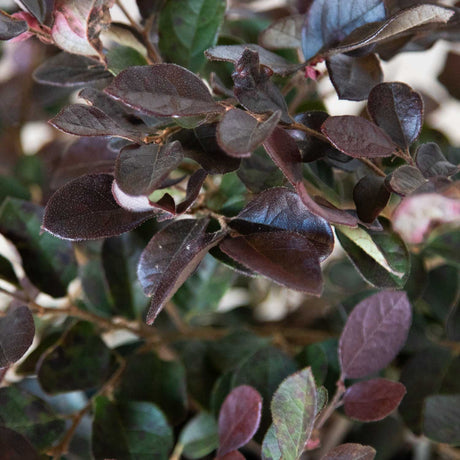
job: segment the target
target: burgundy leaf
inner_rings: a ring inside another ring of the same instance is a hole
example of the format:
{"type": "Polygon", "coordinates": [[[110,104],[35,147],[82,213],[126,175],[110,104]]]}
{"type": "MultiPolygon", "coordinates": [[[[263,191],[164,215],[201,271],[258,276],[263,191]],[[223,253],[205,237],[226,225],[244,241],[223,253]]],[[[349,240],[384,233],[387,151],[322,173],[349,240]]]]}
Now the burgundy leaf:
{"type": "Polygon", "coordinates": [[[318,254],[315,244],[295,232],[265,232],[225,239],[220,245],[220,249],[238,262],[252,270],[265,276],[286,287],[315,295],[320,295],[322,291],[322,277],[318,254]]]}
{"type": "Polygon", "coordinates": [[[167,116],[192,116],[210,113],[218,113],[224,111],[223,107],[215,102],[206,86],[195,74],[180,66],[173,64],[158,64],[151,66],[133,66],[122,71],[106,89],[106,93],[119,100],[130,107],[150,115],[167,116]]]}
{"type": "Polygon", "coordinates": [[[339,357],[343,375],[348,378],[360,378],[381,370],[392,361],[404,344],[411,322],[411,307],[405,292],[389,291],[382,291],[362,301],[354,308],[347,321],[340,338],[339,347],[339,357]]]}
{"type": "Polygon", "coordinates": [[[73,104],[64,108],[53,118],[49,122],[55,127],[67,133],[82,136],[113,136],[120,137],[137,142],[142,142],[145,136],[140,130],[128,129],[119,122],[109,116],[101,110],[99,108],[81,104],[73,104]]]}
{"type": "Polygon", "coordinates": [[[222,456],[218,456],[217,459],[218,460],[244,460],[245,458],[239,451],[235,450],[234,450],[222,456]]]}
{"type": "Polygon", "coordinates": [[[191,175],[187,184],[186,195],[185,199],[177,205],[176,213],[179,214],[185,213],[190,207],[194,203],[198,196],[202,186],[207,176],[206,170],[199,169],[191,175]]]}
{"type": "Polygon", "coordinates": [[[257,52],[259,55],[260,64],[271,69],[276,74],[284,76],[292,73],[303,67],[303,64],[292,64],[277,54],[273,53],[258,45],[245,43],[244,45],[230,45],[216,46],[205,51],[205,54],[208,59],[212,61],[226,61],[235,64],[241,59],[243,52],[247,49],[257,52]]]}
{"type": "Polygon", "coordinates": [[[54,6],[54,0],[16,0],[21,6],[35,17],[39,22],[43,24],[50,25],[52,21],[52,14],[54,6]]]}
{"type": "Polygon", "coordinates": [[[10,307],[7,311],[6,315],[0,318],[0,368],[9,366],[19,360],[31,346],[35,333],[35,329],[33,317],[28,307],[24,306],[18,307],[10,307]]]}
{"type": "Polygon", "coordinates": [[[383,419],[395,410],[399,405],[406,392],[405,386],[400,383],[381,378],[356,383],[347,389],[343,399],[345,412],[347,416],[360,421],[367,422],[377,421],[383,419]]]}
{"type": "Polygon", "coordinates": [[[35,449],[26,438],[21,434],[4,426],[0,426],[0,450],[5,459],[12,460],[39,460],[40,457],[35,449]]]}
{"type": "Polygon", "coordinates": [[[351,57],[344,54],[339,54],[326,59],[329,76],[340,99],[358,101],[367,99],[372,88],[383,80],[383,73],[378,59],[375,54],[361,57],[351,57]]]}
{"type": "Polygon", "coordinates": [[[205,232],[209,221],[205,219],[197,220],[191,219],[186,219],[173,222],[154,235],[142,253],[138,267],[138,276],[145,293],[153,298],[147,317],[147,323],[151,325],[163,307],[177,290],[196,268],[209,249],[218,244],[220,240],[224,237],[223,233],[210,234],[205,232]]]}
{"type": "Polygon", "coordinates": [[[416,191],[420,187],[427,183],[427,181],[418,168],[408,165],[403,165],[395,170],[385,178],[385,183],[390,190],[403,196],[409,195],[416,191]]]}
{"type": "Polygon", "coordinates": [[[225,152],[234,157],[244,157],[248,156],[270,135],[277,125],[281,115],[280,111],[274,112],[267,120],[260,122],[255,118],[246,112],[237,108],[229,110],[225,113],[221,121],[217,127],[217,139],[220,146],[225,152]]]}
{"type": "Polygon", "coordinates": [[[217,455],[220,459],[227,454],[243,446],[252,439],[259,426],[262,408],[262,398],[258,392],[253,388],[247,385],[242,385],[233,389],[222,404],[219,414],[218,424],[219,440],[219,447],[217,455]]]}
{"type": "Polygon", "coordinates": [[[376,454],[375,449],[369,446],[365,446],[360,444],[352,443],[346,443],[348,444],[343,444],[336,447],[327,453],[321,460],[373,460],[376,454]]]}
{"type": "Polygon", "coordinates": [[[378,216],[385,207],[390,197],[390,193],[385,186],[385,178],[380,177],[373,175],[366,175],[360,179],[353,189],[353,199],[355,203],[358,217],[365,223],[372,223],[378,216]]]}
{"type": "Polygon", "coordinates": [[[439,176],[451,176],[455,174],[459,171],[460,167],[453,164],[447,161],[438,145],[435,143],[432,142],[423,144],[418,147],[416,155],[416,163],[424,177],[429,178],[439,176]]]}
{"type": "Polygon", "coordinates": [[[307,12],[304,25],[302,32],[302,47],[304,56],[307,61],[314,56],[322,49],[327,49],[342,40],[354,30],[364,24],[383,20],[385,17],[385,8],[382,0],[315,0],[307,12]]]}
{"type": "Polygon", "coordinates": [[[0,11],[0,40],[8,40],[20,35],[28,30],[27,22],[19,19],[14,18],[2,11],[0,11]]]}
{"type": "Polygon", "coordinates": [[[419,135],[423,124],[423,101],[421,96],[407,85],[399,82],[394,82],[390,83],[382,83],[373,88],[369,95],[368,102],[368,111],[374,122],[388,134],[395,143],[404,149],[410,146],[416,139],[419,135]]]}
{"type": "Polygon", "coordinates": [[[153,216],[153,212],[146,212],[132,213],[120,207],[115,200],[112,194],[112,188],[113,176],[106,174],[90,174],[76,179],[66,184],[53,195],[47,204],[43,221],[43,229],[61,238],[75,240],[94,239],[115,236],[131,230],[153,216]]]}
{"type": "Polygon", "coordinates": [[[438,77],[438,79],[444,86],[453,97],[460,100],[460,86],[458,83],[458,77],[460,70],[460,54],[456,53],[450,50],[447,55],[445,60],[444,67],[441,73],[438,77]]]}
{"type": "Polygon", "coordinates": [[[323,132],[337,149],[350,156],[356,158],[368,158],[385,157],[390,156],[395,153],[396,147],[391,138],[381,129],[372,123],[361,117],[345,115],[329,117],[324,123],[322,127],[323,132]]]}
{"type": "Polygon", "coordinates": [[[52,188],[56,189],[62,186],[66,183],[80,176],[91,173],[95,174],[104,173],[113,173],[117,154],[108,147],[109,139],[102,137],[82,137],[70,145],[63,155],[54,173],[51,183],[52,188]]]}
{"type": "Polygon", "coordinates": [[[159,144],[136,145],[130,145],[122,149],[116,161],[115,176],[118,185],[123,192],[129,195],[148,195],[160,187],[171,171],[175,169],[181,162],[183,158],[183,151],[180,143],[177,141],[160,146],[159,144]]]}
{"type": "Polygon", "coordinates": [[[281,121],[288,124],[292,122],[288,112],[288,108],[284,97],[280,91],[270,79],[273,72],[268,68],[260,65],[258,52],[249,49],[245,49],[235,66],[235,70],[232,75],[234,83],[234,93],[241,105],[251,112],[263,114],[281,111],[281,121]]]}
{"type": "MultiPolygon", "coordinates": [[[[304,16],[300,14],[296,15],[281,18],[275,21],[259,35],[259,43],[264,47],[270,49],[289,49],[287,48],[297,49],[301,47],[301,43],[300,39],[302,27],[304,22],[304,16]]],[[[261,62],[263,64],[262,59],[261,62]]]]}

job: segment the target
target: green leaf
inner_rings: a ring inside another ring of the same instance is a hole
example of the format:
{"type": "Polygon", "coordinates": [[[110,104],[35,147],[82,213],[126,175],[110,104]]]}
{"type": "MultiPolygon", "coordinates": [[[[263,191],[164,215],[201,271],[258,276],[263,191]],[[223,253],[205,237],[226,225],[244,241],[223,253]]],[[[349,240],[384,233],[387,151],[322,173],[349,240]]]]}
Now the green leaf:
{"type": "Polygon", "coordinates": [[[342,246],[358,271],[366,281],[375,286],[381,288],[402,288],[405,284],[409,275],[410,269],[410,256],[405,244],[398,234],[390,230],[388,221],[382,220],[384,227],[384,231],[374,231],[361,228],[353,229],[342,226],[336,229],[337,236],[342,246]]]}
{"type": "Polygon", "coordinates": [[[65,421],[53,413],[50,407],[41,399],[29,393],[14,386],[0,388],[0,425],[16,431],[24,436],[30,441],[32,445],[38,449],[46,449],[55,443],[65,431],[65,421]]]}
{"type": "Polygon", "coordinates": [[[296,356],[296,360],[300,365],[301,367],[305,367],[310,366],[315,379],[316,384],[320,385],[324,382],[328,369],[328,361],[327,356],[325,351],[322,347],[320,343],[315,343],[304,347],[296,356]]]}
{"type": "Polygon", "coordinates": [[[174,62],[185,67],[194,72],[198,71],[206,60],[204,53],[206,49],[216,44],[218,31],[224,18],[226,4],[226,0],[167,0],[159,15],[159,47],[163,57],[168,62],[174,62]]]}
{"type": "Polygon", "coordinates": [[[179,361],[166,361],[161,359],[156,355],[152,353],[133,354],[128,360],[127,364],[117,391],[116,395],[119,400],[134,401],[146,401],[154,403],[158,405],[168,418],[170,422],[174,425],[183,420],[187,411],[187,398],[184,366],[179,361]]]}
{"type": "Polygon", "coordinates": [[[15,178],[10,176],[0,175],[0,204],[9,196],[17,198],[26,200],[30,199],[30,195],[29,190],[25,187],[15,178]]]}
{"type": "Polygon", "coordinates": [[[43,389],[48,393],[52,394],[77,390],[84,390],[93,389],[103,385],[115,370],[114,355],[96,332],[95,326],[88,322],[78,322],[66,332],[54,347],[50,349],[41,359],[38,366],[38,378],[43,389]]]}
{"type": "Polygon", "coordinates": [[[460,394],[452,395],[436,395],[428,397],[425,401],[424,414],[424,420],[423,431],[426,436],[436,442],[456,445],[460,445],[460,394]]]}
{"type": "Polygon", "coordinates": [[[183,448],[182,454],[189,459],[199,459],[205,457],[218,447],[218,429],[216,420],[212,415],[206,412],[200,412],[187,423],[182,430],[179,436],[179,443],[183,448]]]}
{"type": "Polygon", "coordinates": [[[282,458],[288,460],[300,458],[312,431],[315,418],[316,408],[316,388],[312,372],[309,367],[290,376],[283,381],[273,397],[271,408],[276,435],[282,456],[282,458]]]}
{"type": "Polygon", "coordinates": [[[95,398],[94,407],[95,414],[93,423],[92,440],[92,448],[95,459],[117,458],[127,460],[136,460],[149,459],[166,460],[173,445],[173,433],[163,413],[154,404],[146,402],[121,402],[113,403],[108,398],[102,396],[95,398]]]}
{"type": "Polygon", "coordinates": [[[106,56],[108,64],[108,69],[112,74],[116,75],[120,72],[126,68],[130,66],[143,65],[148,65],[147,61],[143,55],[133,48],[129,46],[117,46],[107,52],[106,56]]]}
{"type": "Polygon", "coordinates": [[[455,229],[448,229],[445,231],[437,233],[430,238],[424,250],[429,254],[432,254],[440,256],[445,259],[447,263],[455,265],[456,267],[460,267],[460,252],[456,248],[460,248],[460,230],[453,228],[455,229]]]}
{"type": "Polygon", "coordinates": [[[15,244],[22,258],[24,270],[32,282],[41,290],[55,297],[60,297],[65,295],[67,291],[67,286],[76,276],[76,265],[72,247],[69,242],[60,240],[46,233],[40,233],[43,210],[40,206],[14,198],[7,198],[0,207],[0,232],[15,244]]]}

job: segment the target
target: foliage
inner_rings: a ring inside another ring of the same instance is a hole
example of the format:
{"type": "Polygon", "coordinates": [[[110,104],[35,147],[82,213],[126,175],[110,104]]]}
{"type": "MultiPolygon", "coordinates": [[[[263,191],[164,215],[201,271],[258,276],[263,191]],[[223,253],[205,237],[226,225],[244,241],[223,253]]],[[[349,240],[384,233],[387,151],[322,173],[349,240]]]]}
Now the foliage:
{"type": "MultiPolygon", "coordinates": [[[[459,149],[429,125],[428,97],[403,82],[386,81],[381,62],[407,51],[425,52],[439,40],[459,41],[460,8],[431,1],[393,0],[317,0],[293,2],[261,12],[250,2],[215,0],[138,0],[131,10],[119,0],[22,0],[0,12],[0,36],[4,63],[10,74],[0,84],[0,292],[5,305],[0,314],[0,452],[8,458],[227,459],[340,459],[405,458],[428,447],[441,456],[457,456],[460,443],[459,330],[459,149]],[[325,84],[329,79],[339,99],[366,102],[366,111],[338,116],[328,112],[316,79],[325,84]],[[28,127],[50,123],[51,140],[29,152],[23,146],[28,127]],[[271,324],[266,311],[274,306],[280,319],[271,324]],[[110,17],[117,8],[127,21],[120,23],[110,17]]],[[[450,50],[439,79],[451,96],[458,99],[458,54],[450,50]]]]}

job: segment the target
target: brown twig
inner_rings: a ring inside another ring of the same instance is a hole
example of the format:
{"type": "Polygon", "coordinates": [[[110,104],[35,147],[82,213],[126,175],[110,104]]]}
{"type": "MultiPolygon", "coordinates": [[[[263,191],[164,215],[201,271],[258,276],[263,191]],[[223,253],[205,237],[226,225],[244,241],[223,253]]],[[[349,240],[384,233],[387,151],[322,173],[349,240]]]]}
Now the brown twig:
{"type": "Polygon", "coordinates": [[[346,389],[344,383],[343,377],[340,377],[336,384],[337,388],[333,398],[323,411],[320,414],[315,424],[315,429],[319,430],[341,404],[341,399],[344,394],[346,389]]]}

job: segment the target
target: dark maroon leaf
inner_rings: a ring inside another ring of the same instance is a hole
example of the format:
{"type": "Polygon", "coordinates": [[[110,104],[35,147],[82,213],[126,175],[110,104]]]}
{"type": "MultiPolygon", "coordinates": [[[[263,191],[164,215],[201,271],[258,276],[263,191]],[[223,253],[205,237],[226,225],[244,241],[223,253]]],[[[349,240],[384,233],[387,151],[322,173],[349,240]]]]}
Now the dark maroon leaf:
{"type": "Polygon", "coordinates": [[[303,64],[293,64],[287,61],[282,57],[277,54],[273,53],[258,45],[248,43],[250,44],[238,45],[230,45],[216,46],[205,51],[205,54],[208,59],[214,61],[224,61],[231,62],[235,64],[241,59],[243,52],[247,49],[257,52],[259,55],[260,64],[271,69],[276,74],[284,76],[292,73],[303,67],[303,64]]]}
{"type": "Polygon", "coordinates": [[[304,20],[304,16],[300,14],[296,15],[284,17],[275,21],[259,35],[259,43],[264,47],[270,49],[299,49],[301,46],[300,36],[304,20]]]}
{"type": "Polygon", "coordinates": [[[215,102],[206,86],[195,74],[180,66],[173,64],[158,64],[153,66],[133,66],[126,69],[116,76],[113,82],[106,89],[107,94],[119,100],[130,107],[150,115],[167,116],[192,116],[210,113],[218,113],[224,111],[223,107],[215,102]]]}
{"type": "Polygon", "coordinates": [[[355,203],[358,217],[364,222],[371,223],[377,218],[380,213],[385,207],[390,197],[390,193],[385,186],[385,178],[373,175],[366,175],[360,179],[353,189],[353,199],[355,203]]]}
{"type": "Polygon", "coordinates": [[[396,146],[392,140],[382,129],[365,119],[360,117],[347,115],[330,117],[322,124],[322,131],[337,149],[350,156],[356,158],[373,158],[390,156],[396,152],[396,146]]]}
{"type": "Polygon", "coordinates": [[[403,148],[409,147],[416,139],[419,136],[423,122],[423,101],[421,96],[407,85],[399,82],[394,82],[390,83],[382,83],[373,88],[369,95],[368,102],[368,111],[374,122],[387,133],[396,144],[403,148]]]}
{"type": "Polygon", "coordinates": [[[347,416],[360,421],[366,422],[377,421],[383,419],[395,410],[399,405],[406,392],[404,385],[400,383],[381,378],[356,383],[347,389],[343,399],[345,412],[347,416]]]}
{"type": "Polygon", "coordinates": [[[261,416],[262,404],[262,399],[257,390],[247,385],[242,385],[233,389],[229,395],[227,396],[220,409],[218,422],[219,442],[218,457],[222,457],[243,446],[252,439],[259,426],[261,416]]]}
{"type": "Polygon", "coordinates": [[[394,192],[404,196],[411,194],[420,187],[427,183],[426,179],[424,178],[419,169],[413,166],[404,165],[398,168],[385,178],[385,182],[388,188],[394,192]]]}
{"type": "Polygon", "coordinates": [[[383,73],[378,59],[375,54],[359,57],[353,57],[343,54],[340,54],[329,57],[326,62],[329,76],[340,99],[358,101],[367,99],[372,88],[383,80],[383,73]]]}
{"type": "Polygon", "coordinates": [[[389,291],[382,291],[362,301],[354,308],[347,321],[342,333],[339,344],[339,357],[343,375],[348,378],[361,378],[378,371],[391,362],[405,342],[411,322],[411,308],[405,292],[389,291]]]}
{"type": "Polygon", "coordinates": [[[136,145],[131,145],[122,149],[116,161],[115,176],[118,185],[123,192],[129,195],[148,195],[160,187],[171,171],[175,169],[181,162],[183,158],[183,151],[180,143],[177,141],[160,146],[159,144],[136,145]]]}
{"type": "Polygon", "coordinates": [[[447,55],[445,60],[444,67],[441,73],[438,77],[438,79],[444,86],[448,90],[451,95],[457,99],[460,99],[460,85],[458,80],[458,76],[460,73],[460,54],[450,51],[447,55]]]}
{"type": "Polygon", "coordinates": [[[456,446],[460,445],[460,394],[456,394],[442,395],[438,394],[429,396],[425,401],[423,414],[424,418],[423,423],[423,434],[435,442],[449,444],[456,446]]]}
{"type": "Polygon", "coordinates": [[[217,457],[217,460],[244,460],[245,458],[239,451],[235,450],[234,450],[222,456],[217,457]]]}
{"type": "Polygon", "coordinates": [[[455,174],[459,171],[459,167],[447,161],[440,148],[436,143],[431,142],[429,143],[423,144],[418,147],[416,155],[416,163],[423,176],[427,178],[439,176],[450,176],[455,174]]]}
{"type": "Polygon", "coordinates": [[[281,121],[288,124],[292,122],[288,112],[286,101],[280,91],[270,79],[273,73],[269,68],[260,65],[258,52],[246,48],[235,65],[235,71],[232,75],[234,83],[234,93],[240,103],[248,110],[255,113],[272,113],[277,111],[281,111],[281,121]]]}
{"type": "Polygon", "coordinates": [[[196,268],[209,249],[218,244],[223,237],[224,233],[210,234],[205,232],[209,221],[205,219],[198,220],[190,219],[183,219],[172,223],[153,236],[141,256],[138,268],[138,276],[145,293],[153,298],[147,317],[147,323],[151,325],[163,307],[177,290],[196,268]]]}
{"type": "Polygon", "coordinates": [[[39,455],[27,439],[22,434],[0,425],[0,451],[6,460],[39,460],[39,455]]]}
{"type": "Polygon", "coordinates": [[[33,317],[29,309],[24,305],[19,307],[10,307],[7,312],[6,316],[0,317],[0,368],[9,366],[19,360],[31,346],[35,333],[35,329],[33,317]]]}
{"type": "Polygon", "coordinates": [[[186,195],[184,201],[178,204],[176,210],[177,214],[181,214],[186,212],[190,207],[194,203],[198,196],[202,186],[207,176],[207,172],[203,169],[199,169],[191,175],[187,184],[186,195]]]}
{"type": "Polygon", "coordinates": [[[385,19],[385,8],[382,0],[315,0],[307,12],[304,25],[302,31],[302,48],[305,59],[308,60],[315,56],[322,49],[326,49],[336,44],[341,41],[355,29],[365,24],[385,19]]]}
{"type": "Polygon", "coordinates": [[[62,52],[43,62],[33,73],[34,79],[40,83],[55,86],[71,87],[85,85],[103,81],[109,82],[113,77],[99,62],[84,56],[79,56],[62,52]]]}
{"type": "Polygon", "coordinates": [[[130,129],[108,115],[98,108],[92,106],[80,104],[74,104],[66,107],[59,112],[55,117],[50,120],[50,123],[57,128],[67,133],[82,136],[113,136],[120,137],[137,142],[142,142],[146,135],[139,129],[130,129]]]}
{"type": "Polygon", "coordinates": [[[54,6],[54,0],[16,0],[23,8],[29,12],[42,24],[51,25],[52,19],[52,14],[54,6]]]}
{"type": "Polygon", "coordinates": [[[55,193],[47,203],[43,223],[43,229],[61,238],[75,240],[94,239],[115,236],[133,229],[153,216],[153,212],[143,212],[135,213],[127,211],[119,206],[112,195],[112,188],[113,176],[106,174],[91,174],[76,179],[66,184],[55,193]]]}
{"type": "Polygon", "coordinates": [[[350,443],[346,443],[348,444],[343,444],[336,447],[327,453],[321,460],[373,460],[376,454],[375,449],[369,446],[365,446],[360,444],[350,443]]]}
{"type": "Polygon", "coordinates": [[[13,38],[27,31],[28,27],[26,21],[14,18],[2,11],[0,11],[0,40],[8,40],[13,38]]]}
{"type": "Polygon", "coordinates": [[[109,139],[102,137],[82,137],[70,145],[63,155],[55,170],[51,183],[52,188],[56,189],[62,186],[66,183],[80,176],[91,173],[95,174],[104,173],[113,173],[117,154],[108,147],[109,139]]]}
{"type": "Polygon", "coordinates": [[[280,111],[274,112],[267,120],[259,121],[248,113],[242,110],[234,108],[226,112],[221,121],[217,127],[217,141],[222,149],[231,156],[238,157],[247,157],[270,135],[277,125],[281,115],[280,111]]]}

